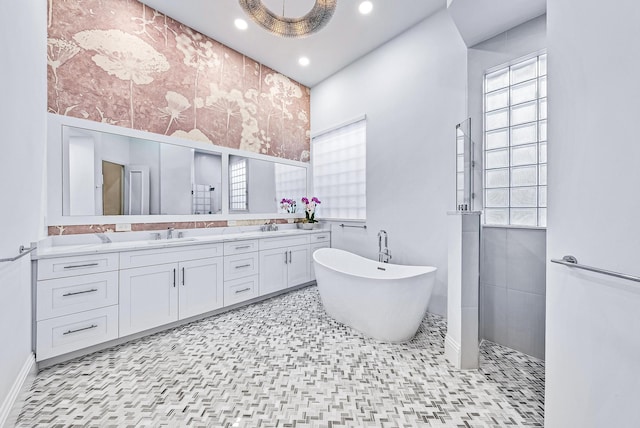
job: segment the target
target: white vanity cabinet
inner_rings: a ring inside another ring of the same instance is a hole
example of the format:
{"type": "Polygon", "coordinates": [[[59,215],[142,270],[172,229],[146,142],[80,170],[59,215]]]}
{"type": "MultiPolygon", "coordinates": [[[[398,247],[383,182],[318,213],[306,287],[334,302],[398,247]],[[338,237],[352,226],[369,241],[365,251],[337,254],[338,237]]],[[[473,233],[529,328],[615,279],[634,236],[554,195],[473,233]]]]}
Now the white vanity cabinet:
{"type": "Polygon", "coordinates": [[[191,247],[169,248],[124,252],[120,254],[121,266],[136,266],[120,270],[120,296],[119,319],[121,337],[218,309],[223,306],[223,257],[205,257],[222,254],[222,244],[191,247]],[[149,266],[139,266],[150,263],[157,263],[149,266]]]}
{"type": "Polygon", "coordinates": [[[40,260],[37,267],[36,298],[35,318],[37,331],[36,344],[37,361],[43,360],[114,339],[118,338],[118,254],[96,254],[85,256],[60,257],[40,260]]]}
{"type": "Polygon", "coordinates": [[[216,238],[206,242],[191,239],[157,242],[147,242],[106,245],[104,250],[79,255],[83,247],[38,252],[35,304],[37,362],[115,340],[124,341],[131,335],[197,317],[211,312],[306,283],[314,279],[312,255],[316,249],[330,246],[330,231],[301,231],[293,230],[242,235],[224,239],[216,238]]]}
{"type": "Polygon", "coordinates": [[[259,293],[259,257],[258,253],[260,240],[255,239],[253,240],[247,240],[230,242],[224,243],[224,305],[228,306],[258,297],[259,293]]]}
{"type": "Polygon", "coordinates": [[[310,258],[309,235],[301,235],[301,236],[281,238],[269,238],[260,240],[260,295],[264,295],[279,291],[289,287],[302,284],[310,280],[310,258]]]}

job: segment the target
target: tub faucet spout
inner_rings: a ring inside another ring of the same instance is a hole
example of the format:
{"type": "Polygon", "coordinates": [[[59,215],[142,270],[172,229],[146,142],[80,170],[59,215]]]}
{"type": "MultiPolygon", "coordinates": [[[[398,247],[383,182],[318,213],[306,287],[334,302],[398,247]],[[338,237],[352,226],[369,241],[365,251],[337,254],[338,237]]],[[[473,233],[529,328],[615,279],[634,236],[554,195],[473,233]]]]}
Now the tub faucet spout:
{"type": "Polygon", "coordinates": [[[379,262],[388,263],[392,257],[390,251],[388,247],[388,233],[384,230],[380,230],[378,234],[379,258],[379,262]],[[383,245],[383,237],[384,239],[384,248],[383,245]]]}

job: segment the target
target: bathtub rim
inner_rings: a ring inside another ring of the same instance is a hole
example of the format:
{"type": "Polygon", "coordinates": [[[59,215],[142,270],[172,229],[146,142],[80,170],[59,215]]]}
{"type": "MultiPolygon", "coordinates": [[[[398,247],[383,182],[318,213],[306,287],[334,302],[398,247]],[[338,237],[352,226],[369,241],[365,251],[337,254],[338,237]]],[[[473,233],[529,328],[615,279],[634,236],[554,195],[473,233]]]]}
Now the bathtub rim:
{"type": "Polygon", "coordinates": [[[356,254],[348,251],[335,248],[319,248],[312,255],[313,261],[325,268],[341,274],[357,278],[364,278],[372,280],[379,280],[384,281],[408,279],[430,274],[434,274],[439,268],[432,266],[410,265],[391,264],[379,262],[356,254]],[[410,271],[411,274],[382,275],[379,270],[373,271],[378,275],[368,274],[359,274],[353,271],[346,271],[327,264],[317,257],[327,253],[341,253],[347,257],[351,257],[371,266],[380,267],[386,267],[391,266],[399,271],[410,271]]]}

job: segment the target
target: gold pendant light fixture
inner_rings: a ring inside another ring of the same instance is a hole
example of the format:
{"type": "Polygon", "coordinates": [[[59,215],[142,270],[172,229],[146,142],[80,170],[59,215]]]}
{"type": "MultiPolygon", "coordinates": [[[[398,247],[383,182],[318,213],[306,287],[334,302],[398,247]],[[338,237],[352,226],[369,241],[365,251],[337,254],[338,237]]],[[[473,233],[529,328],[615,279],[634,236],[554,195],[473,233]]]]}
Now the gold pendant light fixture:
{"type": "Polygon", "coordinates": [[[277,15],[266,7],[261,0],[239,0],[240,5],[251,18],[255,22],[265,29],[273,33],[282,37],[293,38],[300,38],[308,36],[322,29],[329,21],[332,17],[336,7],[337,0],[316,0],[314,6],[306,15],[296,18],[288,18],[284,16],[284,0],[283,3],[283,11],[282,15],[277,15]]]}

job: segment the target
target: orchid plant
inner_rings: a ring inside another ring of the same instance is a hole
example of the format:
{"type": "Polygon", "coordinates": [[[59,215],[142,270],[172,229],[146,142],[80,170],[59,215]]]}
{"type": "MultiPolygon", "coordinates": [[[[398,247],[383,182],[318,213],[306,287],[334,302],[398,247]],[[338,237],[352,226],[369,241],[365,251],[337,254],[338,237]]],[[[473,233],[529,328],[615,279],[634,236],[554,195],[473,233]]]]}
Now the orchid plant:
{"type": "Polygon", "coordinates": [[[305,212],[306,222],[311,223],[316,223],[317,221],[315,218],[315,210],[317,205],[322,203],[317,197],[312,197],[311,201],[307,197],[303,197],[301,200],[305,205],[305,212]]]}
{"type": "Polygon", "coordinates": [[[280,202],[280,207],[288,213],[295,213],[296,211],[296,201],[291,199],[283,198],[280,202]]]}

